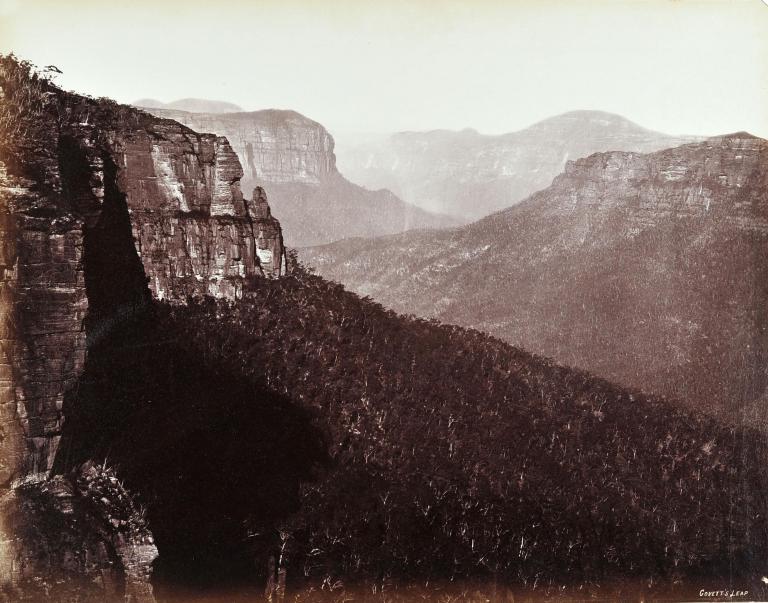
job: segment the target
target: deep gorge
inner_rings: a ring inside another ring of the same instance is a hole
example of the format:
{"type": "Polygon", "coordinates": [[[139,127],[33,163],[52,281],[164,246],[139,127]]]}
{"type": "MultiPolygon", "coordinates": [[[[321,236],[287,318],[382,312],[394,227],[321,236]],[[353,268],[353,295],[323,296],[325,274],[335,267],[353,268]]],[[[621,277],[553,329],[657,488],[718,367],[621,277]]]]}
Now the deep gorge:
{"type": "Polygon", "coordinates": [[[12,104],[23,137],[0,136],[0,435],[1,493],[0,502],[0,600],[152,601],[233,589],[255,597],[287,577],[287,599],[296,601],[407,600],[412,595],[445,599],[458,585],[471,584],[477,598],[602,593],[634,599],[669,592],[693,597],[702,584],[741,582],[764,595],[768,534],[765,437],[748,426],[728,427],[667,400],[622,387],[502,342],[478,331],[397,314],[312,273],[283,248],[281,227],[258,186],[248,201],[239,189],[243,170],[228,141],[122,105],[65,93],[9,57],[0,57],[0,84],[10,97],[26,89],[37,104],[12,104]]]}

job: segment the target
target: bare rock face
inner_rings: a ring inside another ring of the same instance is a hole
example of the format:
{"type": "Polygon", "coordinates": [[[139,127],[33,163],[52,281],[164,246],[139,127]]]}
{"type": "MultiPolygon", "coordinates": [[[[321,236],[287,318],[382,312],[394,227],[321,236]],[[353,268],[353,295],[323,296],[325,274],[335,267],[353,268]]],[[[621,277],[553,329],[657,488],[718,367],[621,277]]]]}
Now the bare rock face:
{"type": "Polygon", "coordinates": [[[120,186],[125,192],[132,231],[153,294],[160,299],[183,299],[187,296],[203,293],[219,297],[240,297],[244,279],[257,275],[279,276],[282,264],[282,240],[279,224],[269,213],[256,209],[266,202],[265,192],[260,188],[254,201],[245,200],[240,189],[241,168],[237,157],[225,138],[207,134],[194,134],[174,122],[166,121],[153,127],[153,132],[137,132],[126,138],[116,137],[113,143],[117,155],[120,186]]]}
{"type": "Polygon", "coordinates": [[[0,407],[2,436],[0,440],[0,483],[7,486],[14,478],[46,472],[51,466],[61,429],[64,392],[73,385],[84,360],[85,340],[82,324],[88,306],[81,260],[84,221],[65,211],[57,211],[53,216],[35,215],[35,210],[47,210],[29,181],[9,178],[6,171],[0,167],[0,207],[4,213],[0,221],[0,306],[0,407]]]}
{"type": "Polygon", "coordinates": [[[191,296],[240,297],[250,277],[279,277],[284,263],[281,224],[272,217],[263,188],[257,190],[253,201],[244,198],[239,187],[243,169],[227,140],[213,134],[199,134],[180,124],[102,99],[96,100],[67,93],[26,73],[13,58],[0,57],[0,101],[3,114],[0,148],[0,482],[3,565],[0,588],[30,592],[19,567],[56,582],[59,569],[88,580],[104,563],[121,567],[126,596],[133,600],[152,601],[151,589],[147,590],[153,548],[120,536],[119,524],[86,521],[88,503],[61,478],[49,479],[61,436],[67,397],[83,369],[87,346],[108,332],[114,324],[144,307],[151,297],[181,303],[191,296]],[[24,529],[24,518],[65,527],[61,542],[47,542],[48,534],[24,529]],[[78,537],[85,543],[85,561],[78,556],[78,537]],[[12,100],[21,88],[24,101],[12,100]]]}
{"type": "Polygon", "coordinates": [[[253,185],[260,182],[318,184],[336,171],[333,139],[322,125],[293,111],[277,110],[231,113],[193,112],[162,108],[149,108],[153,114],[175,120],[199,132],[214,132],[226,137],[241,160],[245,171],[243,181],[244,186],[253,185]]]}
{"type": "Polygon", "coordinates": [[[82,326],[86,311],[139,303],[149,292],[157,298],[181,301],[192,295],[238,298],[248,277],[280,275],[284,259],[280,225],[270,214],[263,189],[257,189],[255,201],[245,200],[238,185],[242,172],[237,157],[224,137],[196,133],[175,122],[153,118],[132,109],[120,115],[116,107],[103,107],[92,101],[67,96],[63,108],[70,118],[61,130],[49,132],[54,155],[37,164],[38,180],[0,172],[2,257],[0,298],[4,306],[1,336],[4,343],[0,365],[2,408],[6,437],[2,439],[1,476],[6,485],[15,477],[48,471],[61,427],[63,396],[83,364],[85,337],[82,326]]]}
{"type": "Polygon", "coordinates": [[[743,132],[646,154],[631,152],[598,153],[569,163],[551,185],[517,205],[465,227],[433,233],[410,233],[368,241],[347,241],[306,251],[303,257],[323,275],[395,309],[483,330],[524,348],[630,386],[671,397],[729,420],[765,420],[768,395],[768,313],[768,142],[743,132]]]}
{"type": "Polygon", "coordinates": [[[50,476],[60,442],[67,402],[83,370],[87,350],[133,313],[142,311],[152,296],[181,304],[189,296],[239,297],[250,277],[279,277],[284,262],[281,226],[272,216],[263,189],[257,189],[252,202],[240,193],[241,166],[227,139],[211,134],[199,134],[179,124],[110,102],[68,94],[31,76],[11,58],[0,57],[4,127],[0,152],[0,541],[0,594],[16,600],[37,600],[43,596],[99,601],[120,600],[154,602],[149,580],[156,551],[146,524],[124,512],[134,504],[113,475],[99,476],[88,470],[79,477],[50,476]],[[14,90],[21,89],[31,103],[13,103],[14,90]]]}
{"type": "Polygon", "coordinates": [[[387,190],[367,190],[348,181],[337,171],[333,137],[322,125],[294,111],[272,110],[233,113],[191,112],[147,106],[148,111],[157,116],[173,119],[199,132],[213,132],[228,139],[245,170],[241,181],[246,190],[259,185],[269,190],[271,207],[285,228],[290,246],[301,246],[325,243],[348,237],[388,234],[415,228],[432,228],[453,225],[458,222],[445,216],[434,214],[404,202],[387,190]]]}
{"type": "Polygon", "coordinates": [[[255,189],[253,200],[245,199],[239,186],[243,168],[227,139],[213,134],[198,134],[183,125],[102,99],[96,100],[64,92],[34,74],[27,65],[0,54],[0,599],[35,600],[49,596],[59,600],[154,602],[150,580],[156,549],[147,525],[117,477],[87,467],[81,475],[51,476],[56,458],[58,473],[70,471],[69,450],[57,455],[68,405],[77,403],[76,388],[87,358],[122,322],[144,312],[152,297],[182,304],[189,296],[240,297],[251,278],[280,276],[284,261],[281,226],[272,216],[264,189],[255,189]]]}

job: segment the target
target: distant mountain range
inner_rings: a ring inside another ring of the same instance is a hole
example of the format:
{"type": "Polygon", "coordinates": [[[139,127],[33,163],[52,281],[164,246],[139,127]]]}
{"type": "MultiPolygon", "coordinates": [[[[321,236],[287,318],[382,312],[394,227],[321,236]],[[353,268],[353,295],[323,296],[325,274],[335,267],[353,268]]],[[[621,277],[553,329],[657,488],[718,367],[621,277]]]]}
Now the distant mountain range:
{"type": "Polygon", "coordinates": [[[215,100],[192,98],[186,98],[167,103],[154,99],[146,98],[135,101],[132,105],[146,108],[176,110],[192,112],[211,113],[217,114],[224,113],[242,112],[244,110],[239,106],[230,102],[215,100]]]}
{"type": "MultiPolygon", "coordinates": [[[[739,588],[764,601],[768,542],[766,436],[750,426],[734,430],[660,399],[549,361],[482,333],[396,313],[305,270],[291,255],[283,266],[280,229],[260,188],[244,198],[239,186],[243,169],[228,141],[128,107],[63,91],[22,60],[0,54],[0,201],[0,369],[0,485],[1,597],[6,601],[178,601],[277,599],[300,601],[694,600],[706,588],[739,588]]],[[[690,388],[702,405],[715,403],[724,382],[735,399],[751,399],[765,389],[768,208],[767,141],[739,134],[650,154],[609,152],[570,162],[547,190],[470,226],[338,243],[316,255],[398,303],[480,326],[538,346],[648,383],[690,388]]],[[[281,185],[323,189],[336,174],[322,131],[289,126],[240,141],[258,173],[281,185]]],[[[330,212],[350,212],[329,197],[330,212]]],[[[273,115],[280,128],[294,118],[273,115]]]]}
{"type": "Polygon", "coordinates": [[[142,105],[145,110],[160,117],[173,119],[199,132],[209,132],[227,137],[239,158],[245,172],[241,182],[243,190],[252,190],[254,186],[262,186],[267,190],[273,212],[283,225],[287,244],[293,246],[316,245],[354,236],[374,236],[400,232],[415,228],[436,228],[456,225],[458,221],[447,216],[433,214],[403,201],[388,190],[372,191],[348,182],[336,169],[333,138],[322,125],[294,111],[268,110],[249,112],[199,113],[142,105]]]}
{"type": "Polygon", "coordinates": [[[474,220],[517,203],[532,193],[549,185],[554,177],[562,171],[567,161],[606,151],[627,151],[650,152],[698,140],[694,137],[675,137],[645,129],[619,115],[597,111],[573,111],[539,122],[521,131],[494,136],[484,135],[472,129],[459,131],[401,132],[388,137],[350,144],[339,143],[337,151],[339,168],[353,182],[371,188],[388,188],[402,199],[428,210],[452,215],[467,221],[474,220]]]}
{"type": "Polygon", "coordinates": [[[552,184],[519,204],[467,226],[435,232],[413,232],[370,240],[354,239],[303,251],[303,258],[323,275],[395,309],[483,330],[522,347],[631,386],[683,399],[696,408],[732,416],[737,409],[757,410],[768,404],[768,151],[768,142],[742,132],[647,154],[620,152],[599,153],[569,163],[552,184]]]}

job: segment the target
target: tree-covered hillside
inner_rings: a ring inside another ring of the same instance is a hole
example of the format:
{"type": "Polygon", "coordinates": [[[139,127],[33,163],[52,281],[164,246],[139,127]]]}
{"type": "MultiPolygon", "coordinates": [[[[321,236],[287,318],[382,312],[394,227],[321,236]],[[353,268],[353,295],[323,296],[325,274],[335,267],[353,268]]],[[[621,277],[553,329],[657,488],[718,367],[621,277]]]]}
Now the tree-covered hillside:
{"type": "Polygon", "coordinates": [[[227,555],[249,556],[240,575],[262,582],[270,554],[287,570],[288,588],[324,588],[333,596],[358,585],[373,594],[405,584],[435,585],[475,579],[524,589],[583,584],[604,586],[618,582],[698,590],[701,584],[737,579],[758,589],[767,554],[765,443],[755,432],[723,429],[710,419],[683,412],[665,401],[636,394],[584,373],[561,367],[478,332],[398,315],[299,269],[281,280],[255,279],[248,299],[233,303],[209,299],[184,306],[155,305],[142,317],[128,319],[122,333],[97,342],[84,378],[89,385],[68,415],[74,437],[61,448],[81,451],[72,458],[109,455],[145,499],[160,551],[183,527],[189,547],[175,547],[176,580],[208,558],[232,568],[227,555]],[[100,420],[116,417],[109,437],[88,439],[76,413],[88,396],[102,406],[100,420]],[[185,413],[201,415],[194,429],[181,420],[172,444],[163,447],[154,413],[168,421],[185,413]],[[192,444],[207,468],[159,468],[192,444]],[[205,525],[228,526],[231,539],[226,546],[217,543],[205,525]],[[216,495],[237,491],[237,501],[218,514],[216,495]],[[175,476],[173,485],[148,477],[167,470],[175,476]],[[205,548],[191,535],[196,531],[206,534],[205,548]],[[267,408],[263,419],[247,408],[267,408]],[[124,375],[140,364],[142,375],[124,375]],[[160,447],[138,455],[145,445],[160,447]],[[179,516],[184,506],[198,510],[179,516]]]}
{"type": "Polygon", "coordinates": [[[358,238],[302,250],[302,258],[324,276],[398,311],[482,330],[522,348],[586,370],[624,386],[675,399],[694,409],[707,411],[725,422],[758,423],[768,431],[768,262],[768,142],[742,131],[652,153],[605,152],[573,161],[547,187],[514,206],[458,229],[416,231],[371,239],[358,238]]]}

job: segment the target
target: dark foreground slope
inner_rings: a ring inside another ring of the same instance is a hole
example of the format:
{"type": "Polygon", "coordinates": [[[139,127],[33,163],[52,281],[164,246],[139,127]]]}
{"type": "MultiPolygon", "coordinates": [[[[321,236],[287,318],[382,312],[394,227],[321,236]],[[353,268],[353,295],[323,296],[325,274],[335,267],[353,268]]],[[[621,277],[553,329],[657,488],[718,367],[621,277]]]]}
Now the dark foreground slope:
{"type": "Polygon", "coordinates": [[[571,163],[549,186],[518,205],[462,228],[437,232],[410,233],[372,240],[350,240],[304,252],[304,257],[324,275],[401,312],[409,312],[483,330],[528,349],[637,388],[682,399],[692,406],[732,417],[743,409],[753,421],[766,409],[768,371],[768,143],[743,132],[653,153],[600,153],[571,163]]]}
{"type": "Polygon", "coordinates": [[[281,280],[254,279],[250,296],[240,302],[202,301],[183,306],[156,305],[148,314],[130,319],[94,347],[78,393],[72,398],[59,460],[109,457],[146,503],[159,551],[156,580],[162,596],[170,585],[263,587],[270,556],[283,561],[290,596],[305,600],[357,598],[394,601],[416,584],[426,599],[436,601],[457,584],[480,580],[488,594],[531,589],[564,593],[611,587],[625,592],[672,590],[682,597],[710,584],[746,585],[756,597],[768,550],[764,441],[752,432],[731,430],[578,371],[562,368],[480,333],[397,315],[319,278],[298,272],[281,280]]]}
{"type": "Polygon", "coordinates": [[[155,596],[189,602],[209,589],[231,588],[250,601],[285,578],[293,600],[398,600],[402,592],[444,603],[457,584],[476,584],[481,593],[458,600],[507,599],[506,589],[540,592],[572,584],[578,593],[601,587],[626,591],[671,589],[688,596],[703,587],[746,587],[756,599],[766,568],[765,444],[755,432],[730,430],[572,370],[563,369],[476,332],[400,317],[325,281],[296,271],[286,278],[264,251],[281,251],[280,234],[259,189],[249,202],[239,190],[240,165],[228,142],[114,103],[67,94],[29,71],[30,66],[8,57],[0,60],[0,127],[0,412],[0,601],[156,602],[155,596]]]}

